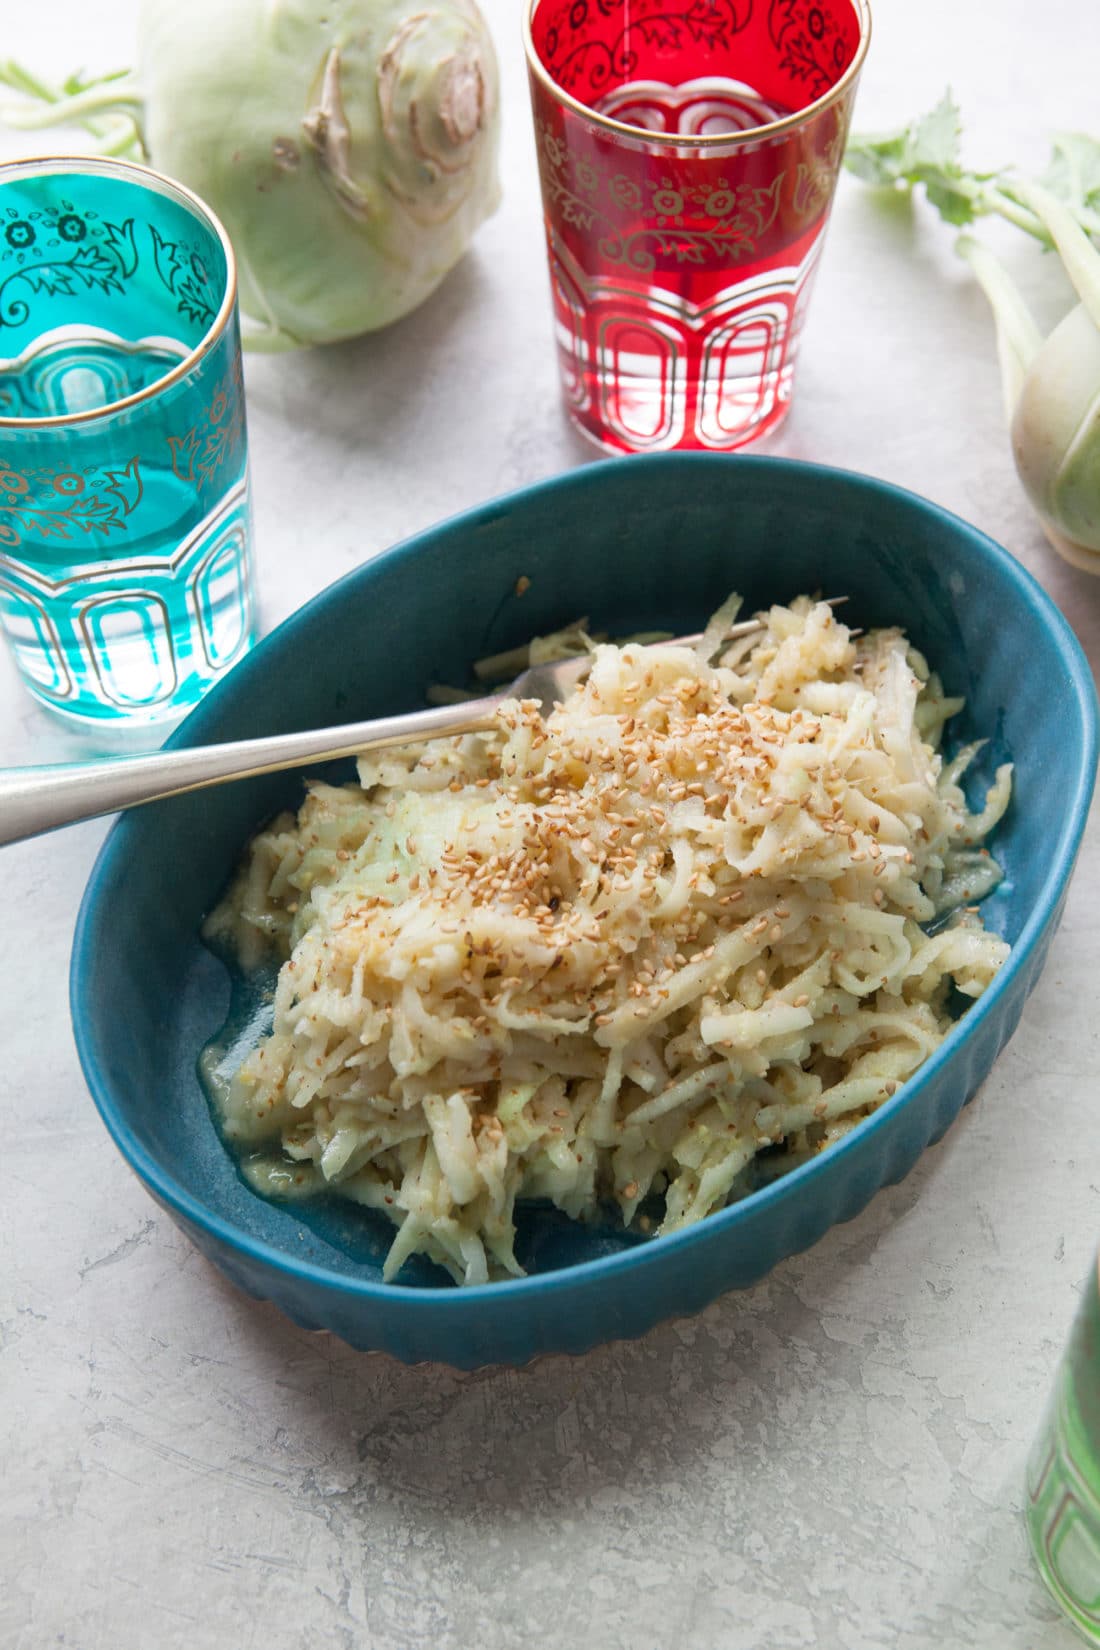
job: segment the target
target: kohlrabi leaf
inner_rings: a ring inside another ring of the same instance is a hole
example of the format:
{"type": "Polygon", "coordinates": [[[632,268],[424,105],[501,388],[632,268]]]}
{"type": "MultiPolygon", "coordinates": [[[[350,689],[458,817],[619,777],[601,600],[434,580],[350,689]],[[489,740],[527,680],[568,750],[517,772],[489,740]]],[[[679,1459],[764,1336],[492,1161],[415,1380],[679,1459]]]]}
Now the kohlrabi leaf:
{"type": "Polygon", "coordinates": [[[950,224],[960,227],[968,226],[973,222],[977,214],[972,194],[948,177],[941,182],[926,181],[926,193],[928,201],[940,214],[943,219],[950,224]]]}
{"type": "Polygon", "coordinates": [[[873,186],[885,187],[899,183],[910,184],[924,180],[926,174],[938,175],[958,170],[960,127],[959,111],[949,91],[933,110],[895,133],[876,136],[852,136],[848,145],[844,162],[850,171],[873,186]]]}
{"type": "Polygon", "coordinates": [[[897,133],[876,138],[851,138],[844,162],[850,171],[873,186],[910,188],[923,183],[929,202],[946,221],[961,228],[970,224],[978,213],[975,198],[987,180],[963,169],[959,162],[961,126],[959,109],[949,91],[933,109],[897,133]]]}
{"type": "Polygon", "coordinates": [[[1041,181],[1048,190],[1073,210],[1087,208],[1100,213],[1100,141],[1084,133],[1061,133],[1054,137],[1051,164],[1041,181]]]}
{"type": "Polygon", "coordinates": [[[960,113],[951,93],[947,91],[936,106],[927,114],[911,123],[907,129],[906,160],[908,173],[920,175],[926,171],[949,174],[960,171],[959,162],[961,127],[960,113]]]}
{"type": "MultiPolygon", "coordinates": [[[[1024,182],[1010,169],[976,171],[963,166],[960,159],[960,113],[949,90],[932,110],[894,134],[875,137],[852,136],[844,159],[847,169],[873,186],[910,189],[923,184],[929,202],[950,225],[966,227],[983,215],[998,214],[1049,246],[1051,240],[1046,226],[1026,202],[1024,182]]],[[[1054,139],[1052,163],[1044,180],[1047,189],[1071,210],[1085,233],[1100,238],[1100,141],[1080,133],[1066,133],[1054,139]]]]}
{"type": "Polygon", "coordinates": [[[907,133],[903,132],[883,137],[853,136],[849,141],[845,156],[845,165],[850,172],[873,187],[888,187],[905,180],[904,165],[907,133]]]}

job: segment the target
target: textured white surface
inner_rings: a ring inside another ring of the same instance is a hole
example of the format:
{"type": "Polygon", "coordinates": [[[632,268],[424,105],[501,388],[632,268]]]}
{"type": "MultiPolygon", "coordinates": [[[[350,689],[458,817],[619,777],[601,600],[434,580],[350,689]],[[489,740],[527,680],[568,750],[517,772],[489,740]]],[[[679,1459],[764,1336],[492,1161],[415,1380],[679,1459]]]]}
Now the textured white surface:
{"type": "MultiPolygon", "coordinates": [[[[17,1650],[323,1650],[500,1650],[523,1643],[643,1650],[679,1643],[730,1650],[930,1650],[934,1646],[1068,1650],[1077,1641],[1057,1619],[1031,1568],[1020,1515],[1023,1465],[1100,1229],[1100,830],[1094,817],[1062,929],[1021,1028],[977,1100],[906,1181],[750,1293],[727,1297],[699,1318],[584,1357],[467,1376],[360,1356],[239,1296],[204,1263],[124,1168],[94,1113],[75,1060],[66,1005],[66,968],[75,908],[105,827],[98,824],[4,851],[6,895],[0,961],[4,1178],[0,1279],[0,1642],[17,1650]]],[[[590,457],[559,414],[516,0],[483,0],[503,60],[505,204],[437,296],[404,324],[353,346],[246,366],[263,610],[268,627],[367,555],[447,514],[590,457]]],[[[844,181],[805,337],[795,411],[775,450],[873,472],[932,496],[1005,542],[1057,598],[1100,664],[1100,584],[1054,560],[1022,499],[1001,425],[990,324],[984,303],[931,214],[878,204],[844,181]]],[[[885,126],[932,103],[949,77],[968,117],[974,158],[1040,162],[1047,131],[1097,123],[1093,1],[881,1],[856,124],[885,126]]],[[[2,49],[37,66],[108,68],[131,57],[130,0],[51,0],[8,23],[2,49]]],[[[65,739],[22,697],[7,657],[0,658],[0,765],[66,755],[65,739]]],[[[1047,318],[1066,307],[1066,287],[1054,263],[997,235],[1047,318]]]]}

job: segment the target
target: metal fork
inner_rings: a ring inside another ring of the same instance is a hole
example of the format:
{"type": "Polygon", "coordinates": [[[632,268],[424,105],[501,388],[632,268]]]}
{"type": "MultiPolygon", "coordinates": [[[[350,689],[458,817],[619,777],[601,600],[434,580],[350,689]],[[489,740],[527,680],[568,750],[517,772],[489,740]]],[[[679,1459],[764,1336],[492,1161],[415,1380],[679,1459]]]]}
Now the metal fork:
{"type": "MultiPolygon", "coordinates": [[[[535,699],[545,715],[588,675],[593,656],[581,655],[527,668],[502,690],[464,702],[329,728],[111,759],[0,770],[0,846],[123,809],[237,779],[423,740],[486,730],[493,726],[495,710],[505,698],[535,699]]],[[[762,620],[752,619],[730,627],[719,646],[766,628],[762,620]]],[[[661,645],[692,645],[702,639],[699,632],[661,645]]]]}

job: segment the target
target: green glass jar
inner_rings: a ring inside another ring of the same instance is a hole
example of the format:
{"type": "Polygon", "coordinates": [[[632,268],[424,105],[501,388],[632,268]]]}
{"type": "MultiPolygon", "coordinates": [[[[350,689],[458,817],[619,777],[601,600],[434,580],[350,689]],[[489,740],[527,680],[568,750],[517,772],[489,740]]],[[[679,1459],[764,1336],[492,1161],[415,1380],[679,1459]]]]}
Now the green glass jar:
{"type": "Polygon", "coordinates": [[[1033,1549],[1043,1580],[1065,1613],[1089,1644],[1100,1647],[1100,1258],[1088,1277],[1082,1300],[1058,1373],[1048,1409],[1028,1465],[1026,1517],[1033,1549]]]}

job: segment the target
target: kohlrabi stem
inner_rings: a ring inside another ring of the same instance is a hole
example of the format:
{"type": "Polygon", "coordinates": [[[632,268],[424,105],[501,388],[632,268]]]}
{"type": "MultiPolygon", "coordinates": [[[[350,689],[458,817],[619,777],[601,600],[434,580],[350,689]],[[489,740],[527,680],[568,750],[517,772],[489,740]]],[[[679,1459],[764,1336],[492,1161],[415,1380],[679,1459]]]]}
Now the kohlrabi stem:
{"type": "Polygon", "coordinates": [[[0,83],[22,92],[28,96],[44,102],[54,102],[60,94],[50,89],[20,65],[12,61],[0,63],[0,83]]]}
{"type": "Polygon", "coordinates": [[[1040,241],[1047,239],[1040,221],[1011,195],[1001,188],[988,185],[983,185],[970,189],[963,190],[972,199],[979,210],[1000,216],[1040,241]]]}
{"type": "MultiPolygon", "coordinates": [[[[1073,209],[1070,220],[1077,224],[1084,235],[1100,237],[1100,214],[1084,204],[1076,204],[1073,209]]],[[[1056,201],[1056,197],[1052,196],[1038,185],[1029,183],[1012,185],[1014,194],[1021,197],[1021,204],[1026,204],[1037,189],[1049,199],[1056,201]]],[[[1049,245],[1052,237],[1042,215],[1036,213],[1036,220],[1041,226],[1039,230],[1032,229],[1028,232],[1036,234],[1049,245]]],[[[1069,209],[1060,202],[1056,202],[1067,214],[1069,209]]],[[[1021,219],[1015,218],[1011,220],[1024,226],[1021,219]]]]}
{"type": "Polygon", "coordinates": [[[270,354],[283,353],[302,347],[302,340],[294,337],[277,327],[257,326],[249,326],[247,317],[241,316],[241,344],[243,350],[251,354],[270,354]]]}
{"type": "Polygon", "coordinates": [[[1038,328],[1018,289],[999,260],[982,244],[969,235],[961,235],[956,242],[956,251],[969,263],[993,310],[996,327],[1003,396],[1006,419],[1011,420],[1025,375],[1042,341],[1038,328]]]}
{"type": "Polygon", "coordinates": [[[22,104],[0,109],[0,119],[13,128],[33,131],[66,120],[81,125],[97,139],[96,152],[108,156],[132,156],[143,160],[147,153],[141,123],[143,101],[135,75],[129,70],[114,71],[85,86],[75,75],[59,88],[42,81],[14,61],[0,62],[0,82],[40,105],[35,109],[22,104]]]}
{"type": "Polygon", "coordinates": [[[145,160],[145,147],[139,123],[131,116],[120,115],[114,123],[116,129],[113,136],[105,136],[96,143],[96,153],[105,157],[135,158],[141,160],[145,160]]]}
{"type": "Polygon", "coordinates": [[[3,111],[6,123],[19,129],[36,130],[62,124],[83,124],[95,116],[107,114],[124,114],[133,118],[140,114],[144,101],[135,76],[126,76],[95,84],[67,98],[31,93],[42,101],[42,107],[13,108],[3,111]]]}
{"type": "MultiPolygon", "coordinates": [[[[965,179],[952,180],[952,188],[972,202],[977,212],[998,215],[1046,245],[1051,243],[1051,235],[1041,215],[1030,206],[1028,197],[1032,186],[1003,181],[999,184],[986,183],[974,184],[965,179]]],[[[1085,206],[1075,207],[1074,217],[1088,235],[1100,235],[1100,214],[1085,206]]]]}
{"type": "Polygon", "coordinates": [[[1021,185],[1021,193],[1052,239],[1081,302],[1096,327],[1100,330],[1100,254],[1080,225],[1078,217],[1046,189],[1036,184],[1021,185]]]}

